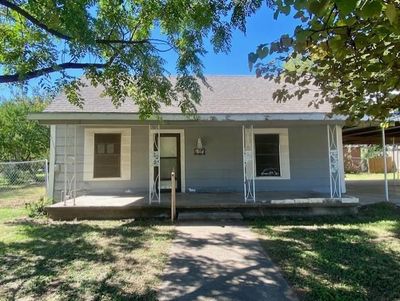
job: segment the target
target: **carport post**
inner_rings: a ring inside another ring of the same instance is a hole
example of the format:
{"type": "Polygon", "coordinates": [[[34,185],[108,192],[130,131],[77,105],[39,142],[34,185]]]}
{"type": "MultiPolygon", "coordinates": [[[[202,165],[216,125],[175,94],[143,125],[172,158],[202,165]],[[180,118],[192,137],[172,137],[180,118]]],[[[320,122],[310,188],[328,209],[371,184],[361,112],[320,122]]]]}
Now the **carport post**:
{"type": "Polygon", "coordinates": [[[393,180],[397,179],[396,178],[396,166],[397,166],[395,158],[395,137],[393,137],[392,140],[392,164],[391,168],[392,166],[393,180]]]}
{"type": "Polygon", "coordinates": [[[385,193],[385,201],[389,202],[389,193],[388,188],[387,169],[387,158],[386,151],[385,132],[385,126],[383,123],[381,127],[382,129],[382,141],[383,149],[384,167],[384,175],[385,193]]]}

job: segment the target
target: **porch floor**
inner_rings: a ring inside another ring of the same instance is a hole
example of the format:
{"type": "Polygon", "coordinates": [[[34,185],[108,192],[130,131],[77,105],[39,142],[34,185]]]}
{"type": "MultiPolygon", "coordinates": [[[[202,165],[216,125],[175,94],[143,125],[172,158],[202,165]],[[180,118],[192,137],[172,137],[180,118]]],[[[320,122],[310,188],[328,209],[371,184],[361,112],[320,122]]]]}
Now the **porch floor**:
{"type": "MultiPolygon", "coordinates": [[[[323,203],[327,201],[342,201],[343,199],[330,199],[328,194],[309,192],[258,192],[256,196],[256,202],[250,201],[244,203],[243,193],[177,193],[177,208],[237,208],[244,207],[265,206],[277,204],[323,203]]],[[[75,199],[75,204],[73,199],[67,200],[66,203],[62,202],[56,203],[48,207],[57,208],[64,207],[101,207],[105,208],[109,207],[126,208],[130,207],[137,208],[148,208],[152,207],[165,208],[170,208],[170,193],[161,194],[161,202],[154,201],[150,204],[148,200],[148,196],[143,194],[127,195],[86,195],[80,196],[75,199]]],[[[343,197],[348,199],[351,197],[343,197]]]]}

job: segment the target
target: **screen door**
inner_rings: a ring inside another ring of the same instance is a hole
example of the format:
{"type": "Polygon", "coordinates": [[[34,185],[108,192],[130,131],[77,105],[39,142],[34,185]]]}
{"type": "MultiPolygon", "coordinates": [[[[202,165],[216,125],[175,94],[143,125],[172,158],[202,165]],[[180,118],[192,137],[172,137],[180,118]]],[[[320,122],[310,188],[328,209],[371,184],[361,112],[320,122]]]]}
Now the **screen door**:
{"type": "Polygon", "coordinates": [[[171,173],[174,169],[176,177],[176,189],[179,193],[181,190],[181,168],[180,164],[181,160],[180,147],[180,134],[169,134],[161,134],[160,139],[160,183],[162,192],[166,192],[171,191],[171,173]]]}

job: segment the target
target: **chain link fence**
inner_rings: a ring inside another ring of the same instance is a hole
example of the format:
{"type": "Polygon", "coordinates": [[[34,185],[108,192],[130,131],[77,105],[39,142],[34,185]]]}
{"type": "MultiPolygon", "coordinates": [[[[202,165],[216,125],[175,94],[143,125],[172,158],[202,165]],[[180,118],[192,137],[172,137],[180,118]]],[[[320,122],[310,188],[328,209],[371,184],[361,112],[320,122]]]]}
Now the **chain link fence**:
{"type": "Polygon", "coordinates": [[[24,204],[24,203],[37,200],[41,197],[46,195],[48,179],[48,167],[47,160],[35,160],[37,161],[14,162],[0,162],[0,206],[24,204]]]}

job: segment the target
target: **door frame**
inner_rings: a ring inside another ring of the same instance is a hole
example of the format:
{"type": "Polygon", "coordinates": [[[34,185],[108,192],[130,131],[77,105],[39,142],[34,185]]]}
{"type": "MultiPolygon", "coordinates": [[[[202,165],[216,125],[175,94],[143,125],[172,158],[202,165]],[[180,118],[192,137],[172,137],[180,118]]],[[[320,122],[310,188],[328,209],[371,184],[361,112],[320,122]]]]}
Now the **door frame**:
{"type": "MultiPolygon", "coordinates": [[[[185,180],[185,140],[184,129],[150,129],[149,132],[149,150],[148,148],[149,156],[152,149],[153,135],[157,133],[164,134],[179,134],[180,136],[180,168],[181,168],[180,172],[181,180],[180,178],[181,188],[181,192],[185,193],[186,189],[185,180]]],[[[150,160],[149,161],[149,186],[150,186],[154,179],[154,169],[152,168],[150,160]]]]}

